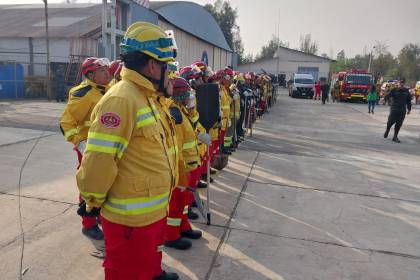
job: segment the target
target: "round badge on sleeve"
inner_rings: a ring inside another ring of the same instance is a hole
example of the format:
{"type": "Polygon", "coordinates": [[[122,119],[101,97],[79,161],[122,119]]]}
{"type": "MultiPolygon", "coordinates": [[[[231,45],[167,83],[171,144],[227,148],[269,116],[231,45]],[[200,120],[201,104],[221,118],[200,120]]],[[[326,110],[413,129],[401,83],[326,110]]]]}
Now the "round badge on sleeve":
{"type": "Polygon", "coordinates": [[[121,119],[117,114],[110,112],[109,112],[101,115],[100,120],[102,125],[108,128],[116,128],[120,125],[121,121],[121,119]]]}

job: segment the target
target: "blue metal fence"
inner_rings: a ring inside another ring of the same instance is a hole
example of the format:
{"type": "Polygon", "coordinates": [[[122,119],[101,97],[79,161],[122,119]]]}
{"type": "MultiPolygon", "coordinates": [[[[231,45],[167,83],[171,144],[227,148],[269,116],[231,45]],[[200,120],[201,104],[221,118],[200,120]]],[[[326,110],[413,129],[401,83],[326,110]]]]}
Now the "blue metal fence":
{"type": "Polygon", "coordinates": [[[0,99],[7,99],[24,98],[24,70],[22,64],[13,63],[8,64],[4,64],[0,65],[0,99]]]}

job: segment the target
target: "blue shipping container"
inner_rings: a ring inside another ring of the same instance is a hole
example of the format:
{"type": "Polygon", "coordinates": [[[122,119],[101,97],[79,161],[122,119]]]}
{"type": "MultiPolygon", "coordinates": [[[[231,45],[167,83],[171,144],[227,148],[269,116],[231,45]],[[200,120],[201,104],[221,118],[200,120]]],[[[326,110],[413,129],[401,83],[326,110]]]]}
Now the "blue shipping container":
{"type": "Polygon", "coordinates": [[[24,98],[24,75],[23,66],[20,64],[7,64],[5,65],[0,65],[0,99],[7,99],[24,98]]]}

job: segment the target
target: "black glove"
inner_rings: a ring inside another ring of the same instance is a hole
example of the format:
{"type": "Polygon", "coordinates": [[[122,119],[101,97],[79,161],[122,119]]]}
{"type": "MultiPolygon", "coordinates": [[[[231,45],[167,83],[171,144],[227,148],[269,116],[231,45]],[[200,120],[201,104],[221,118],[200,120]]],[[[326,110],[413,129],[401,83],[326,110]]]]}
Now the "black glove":
{"type": "Polygon", "coordinates": [[[84,200],[83,202],[80,203],[77,212],[78,215],[84,217],[98,217],[100,213],[100,209],[102,208],[95,208],[97,207],[92,208],[90,212],[87,212],[86,208],[86,204],[84,200]]]}

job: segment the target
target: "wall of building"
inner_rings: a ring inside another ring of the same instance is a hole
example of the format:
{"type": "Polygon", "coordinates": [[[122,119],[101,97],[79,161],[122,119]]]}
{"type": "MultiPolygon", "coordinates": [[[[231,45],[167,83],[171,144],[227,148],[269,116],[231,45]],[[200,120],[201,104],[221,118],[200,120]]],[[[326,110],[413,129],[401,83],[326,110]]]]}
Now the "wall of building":
{"type": "Polygon", "coordinates": [[[181,67],[189,65],[193,62],[202,59],[203,52],[206,51],[207,53],[209,65],[214,69],[219,69],[231,65],[232,57],[231,53],[210,44],[184,31],[165,21],[166,20],[159,19],[158,25],[165,30],[173,30],[175,35],[178,51],[177,61],[179,61],[181,67]]]}
{"type": "Polygon", "coordinates": [[[276,74],[277,73],[285,73],[288,80],[292,74],[297,72],[299,67],[314,67],[319,69],[318,77],[329,77],[330,61],[317,56],[310,55],[292,50],[284,49],[280,49],[280,51],[276,54],[276,58],[271,59],[267,59],[260,61],[252,63],[240,65],[238,66],[238,70],[244,72],[251,71],[259,73],[262,72],[262,69],[270,73],[276,74]]]}
{"type": "MultiPolygon", "coordinates": [[[[78,55],[93,56],[97,56],[97,41],[89,38],[52,38],[50,41],[50,61],[53,63],[68,63],[70,54],[78,55]]],[[[16,61],[24,66],[24,72],[25,76],[28,75],[30,62],[30,55],[29,38],[3,38],[0,41],[0,62],[12,61],[16,61]]],[[[32,40],[33,50],[33,63],[34,75],[46,75],[46,43],[45,39],[39,38],[35,38],[32,40]]]]}
{"type": "Polygon", "coordinates": [[[238,70],[242,72],[246,72],[250,71],[252,72],[261,73],[262,69],[270,73],[276,74],[278,68],[280,73],[285,73],[288,80],[292,74],[297,72],[299,67],[315,67],[319,69],[318,77],[329,77],[329,71],[330,63],[326,61],[324,62],[308,62],[286,61],[278,61],[278,59],[269,59],[253,63],[240,65],[238,66],[238,70]]]}

